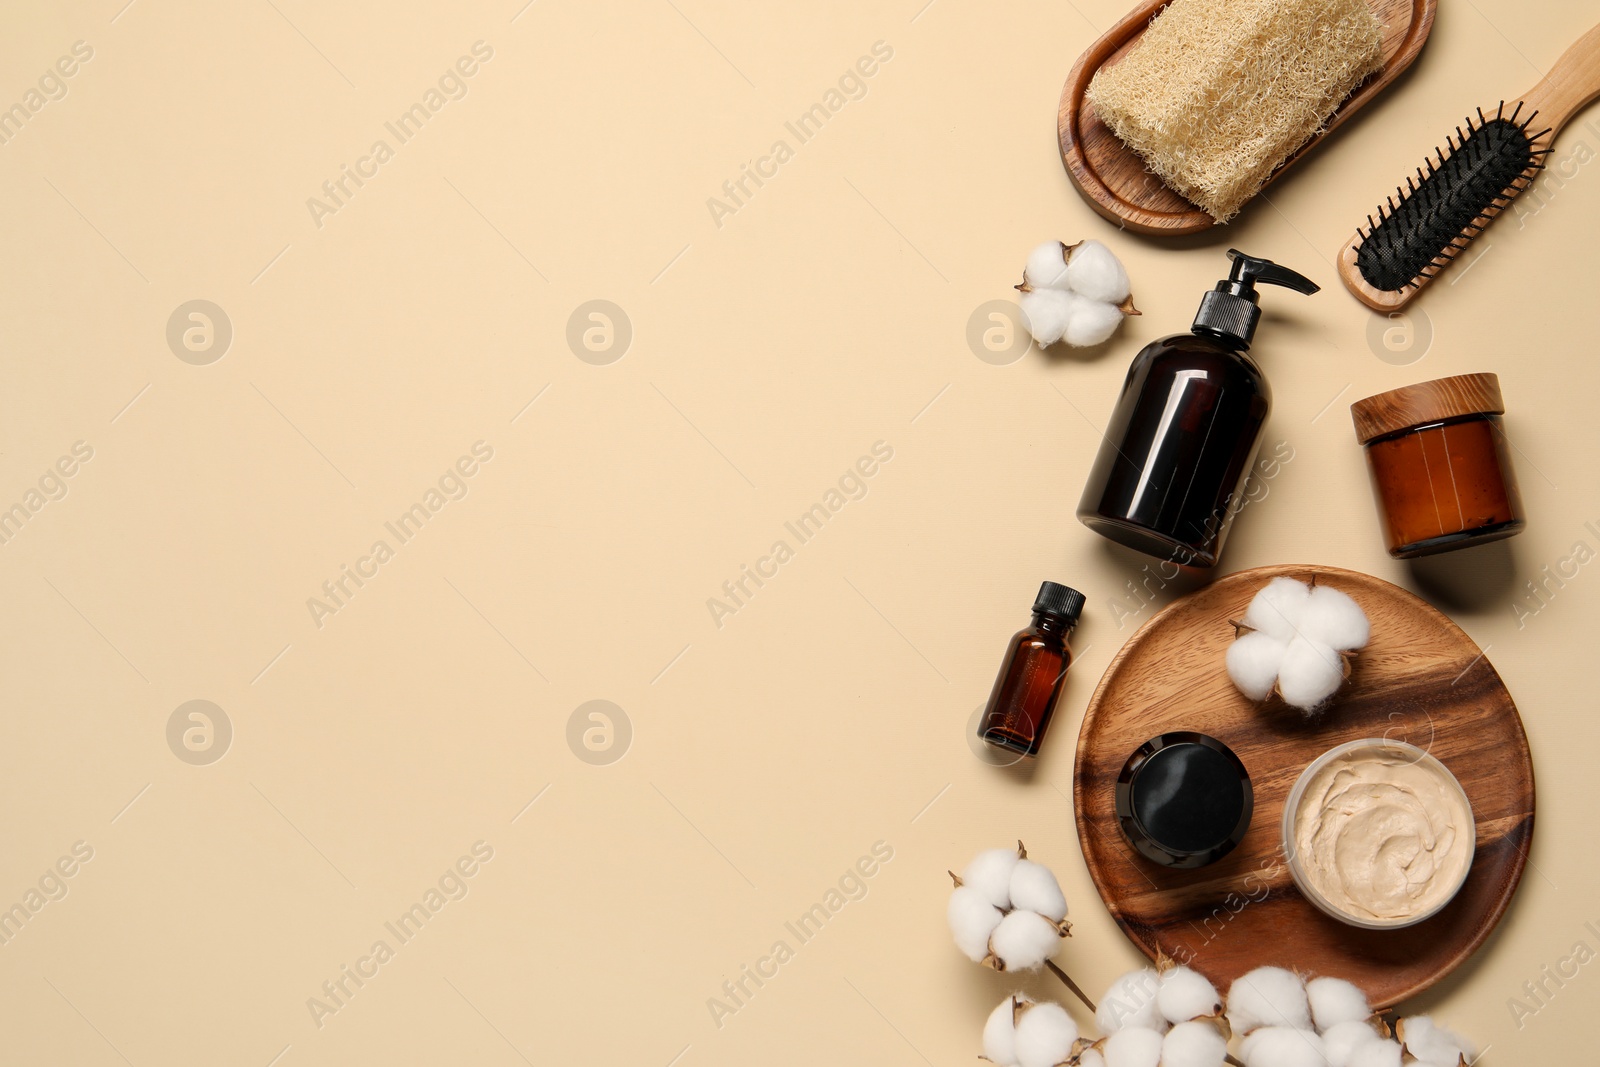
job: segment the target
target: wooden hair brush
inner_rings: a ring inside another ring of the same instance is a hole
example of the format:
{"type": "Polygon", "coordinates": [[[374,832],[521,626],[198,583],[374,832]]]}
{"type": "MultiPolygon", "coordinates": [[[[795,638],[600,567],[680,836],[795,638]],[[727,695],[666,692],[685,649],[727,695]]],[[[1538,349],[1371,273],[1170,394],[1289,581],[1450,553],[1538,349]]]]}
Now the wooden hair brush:
{"type": "Polygon", "coordinates": [[[1600,26],[1596,26],[1571,46],[1533,89],[1509,106],[1504,101],[1488,116],[1482,109],[1446,138],[1447,149],[1435,149],[1435,156],[1377,209],[1339,257],[1339,273],[1354,296],[1372,309],[1385,312],[1403,307],[1537,176],[1558,132],[1582,107],[1600,94],[1600,26]]]}

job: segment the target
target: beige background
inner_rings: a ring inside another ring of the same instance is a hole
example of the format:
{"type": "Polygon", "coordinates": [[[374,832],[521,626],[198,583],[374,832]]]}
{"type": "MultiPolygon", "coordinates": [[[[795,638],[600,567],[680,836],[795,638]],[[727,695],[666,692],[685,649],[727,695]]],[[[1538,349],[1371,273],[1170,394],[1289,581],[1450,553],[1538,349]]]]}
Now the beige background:
{"type": "Polygon", "coordinates": [[[1136,624],[1125,587],[1145,562],[1097,540],[1072,515],[1113,391],[1140,344],[1186,326],[1230,243],[1299,267],[1326,287],[1313,299],[1272,291],[1257,348],[1277,395],[1268,435],[1296,455],[1238,523],[1223,570],[1294,560],[1363,569],[1424,593],[1484,645],[1522,707],[1540,776],[1535,864],[1502,928],[1470,964],[1419,1002],[1489,1046],[1489,1063],[1564,1062],[1591,1025],[1600,977],[1584,971],[1519,1029],[1507,1001],[1583,939],[1595,946],[1593,645],[1600,577],[1583,568],[1537,614],[1518,620],[1524,583],[1600,535],[1594,349],[1600,110],[1560,139],[1567,180],[1495,230],[1416,307],[1411,349],[1369,343],[1370,316],[1339,287],[1330,260],[1360,217],[1471,107],[1523,91],[1594,18],[1592,4],[1448,0],[1417,69],[1225,231],[1173,247],[1120,234],[1086,209],[1065,178],[1052,136],[1057,94],[1075,55],[1124,11],[1121,2],[741,5],[708,0],[327,6],[296,0],[11,5],[0,38],[0,104],[18,101],[80,39],[94,54],[0,152],[4,341],[0,504],[9,508],[78,440],[94,454],[0,551],[6,738],[0,749],[0,907],[20,901],[79,840],[94,854],[0,951],[0,1061],[85,1064],[599,1063],[656,1065],[972,1063],[982,1018],[1011,985],[959,957],[944,931],[945,868],[1019,836],[1062,876],[1078,926],[1061,962],[1095,991],[1136,961],[1086,877],[1066,798],[1077,721],[1100,673],[1136,624]],[[1407,567],[1383,555],[1347,403],[1413,380],[1484,369],[1501,374],[1531,527],[1509,546],[1407,567]],[[1105,239],[1128,263],[1143,314],[1102,351],[983,363],[965,341],[969,314],[1005,297],[1032,243],[1087,236],[1105,239]],[[964,736],[1005,644],[1046,576],[1084,588],[1090,603],[1056,728],[1030,780],[979,763],[964,736]],[[854,501],[718,629],[705,606],[879,440],[894,452],[854,501]],[[706,1005],[879,840],[895,858],[720,1029],[706,1005]],[[466,487],[319,629],[306,605],[479,440],[494,450],[466,487]],[[481,839],[494,857],[320,1029],[306,1006],[481,839]],[[194,298],[219,304],[234,330],[226,355],[203,367],[177,359],[164,338],[169,315],[194,298]],[[565,740],[573,709],[599,698],[625,709],[632,746],[609,767],[580,762],[565,740]],[[593,298],[624,308],[634,336],[621,360],[593,366],[568,350],[567,318],[593,298]],[[220,705],[234,730],[224,759],[191,766],[166,741],[173,709],[194,698],[220,705]],[[408,144],[384,130],[480,39],[494,54],[408,144]],[[894,55],[808,144],[784,130],[880,40],[894,55]],[[318,228],[305,202],[381,137],[395,155],[318,228]],[[794,158],[718,227],[706,201],[782,137],[794,158]]]}

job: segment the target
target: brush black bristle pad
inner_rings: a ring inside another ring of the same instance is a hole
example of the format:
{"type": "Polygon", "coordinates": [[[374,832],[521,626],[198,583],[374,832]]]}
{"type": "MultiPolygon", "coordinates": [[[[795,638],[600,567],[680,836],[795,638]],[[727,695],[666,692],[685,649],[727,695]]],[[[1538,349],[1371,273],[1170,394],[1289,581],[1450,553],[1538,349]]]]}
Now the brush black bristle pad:
{"type": "Polygon", "coordinates": [[[1469,125],[1447,152],[1438,152],[1438,163],[1428,162],[1429,173],[1400,190],[1399,202],[1380,207],[1378,220],[1357,247],[1356,265],[1363,278],[1376,290],[1397,291],[1451,259],[1470,236],[1520,190],[1518,179],[1539,161],[1525,122],[1497,115],[1469,125]]]}

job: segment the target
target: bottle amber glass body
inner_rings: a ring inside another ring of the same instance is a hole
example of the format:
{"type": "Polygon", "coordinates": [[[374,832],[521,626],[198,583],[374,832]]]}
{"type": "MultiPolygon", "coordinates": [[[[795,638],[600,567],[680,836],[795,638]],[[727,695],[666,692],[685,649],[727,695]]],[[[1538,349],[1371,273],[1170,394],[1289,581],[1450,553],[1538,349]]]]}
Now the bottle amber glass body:
{"type": "Polygon", "coordinates": [[[1476,415],[1399,432],[1368,442],[1366,450],[1389,554],[1396,558],[1411,558],[1512,536],[1525,526],[1519,493],[1498,415],[1476,415]]]}
{"type": "Polygon", "coordinates": [[[1037,755],[1073,657],[1066,641],[1073,626],[1061,616],[1035,612],[1033,623],[1012,637],[979,727],[979,736],[989,744],[1029,757],[1037,755]]]}

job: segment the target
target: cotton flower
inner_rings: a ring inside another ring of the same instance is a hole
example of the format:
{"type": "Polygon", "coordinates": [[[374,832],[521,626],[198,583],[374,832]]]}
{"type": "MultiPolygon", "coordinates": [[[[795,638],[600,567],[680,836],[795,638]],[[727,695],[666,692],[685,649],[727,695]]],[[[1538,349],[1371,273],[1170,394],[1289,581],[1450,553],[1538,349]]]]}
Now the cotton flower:
{"type": "Polygon", "coordinates": [[[1359,605],[1344,592],[1327,587],[1313,587],[1281,575],[1256,592],[1241,622],[1234,623],[1238,634],[1225,655],[1226,670],[1237,688],[1251,701],[1262,702],[1274,695],[1310,716],[1319,711],[1342,685],[1350,673],[1349,658],[1370,639],[1370,623],[1359,605]]]}
{"type": "Polygon", "coordinates": [[[1227,1053],[1227,1041],[1215,1025],[1208,1021],[1196,1020],[1177,1023],[1164,1037],[1160,1060],[1161,1067],[1222,1067],[1227,1053]]]}
{"type": "Polygon", "coordinates": [[[1069,935],[1070,925],[1066,920],[1067,904],[1056,878],[1048,868],[1028,859],[1020,841],[1016,849],[990,849],[975,856],[960,876],[951,874],[955,886],[947,906],[947,919],[957,947],[972,960],[1003,971],[1027,970],[1040,966],[1058,950],[1061,939],[1069,935]]]}
{"type": "Polygon", "coordinates": [[[1084,1049],[1079,1055],[1078,1067],[1107,1067],[1103,1053],[1098,1049],[1092,1047],[1084,1049]]]}
{"type": "Polygon", "coordinates": [[[1163,1051],[1163,1035],[1155,1030],[1132,1026],[1128,1026],[1108,1036],[1103,1050],[1107,1067],[1158,1067],[1163,1051]]]}
{"type": "Polygon", "coordinates": [[[1018,994],[1004,1000],[991,1014],[986,1022],[982,1036],[983,1056],[998,1067],[1015,1067],[1018,1063],[1016,1048],[1016,1018],[1020,1011],[1034,1003],[1031,998],[1018,994]]]}
{"type": "Polygon", "coordinates": [[[1037,912],[1056,922],[1066,919],[1067,903],[1054,874],[1047,867],[1022,857],[1014,864],[1009,881],[1009,896],[1012,907],[1037,912]]]}
{"type": "Polygon", "coordinates": [[[1156,997],[1156,1005],[1161,1015],[1168,1023],[1179,1024],[1215,1014],[1222,1008],[1221,998],[1211,982],[1194,970],[1183,966],[1174,966],[1162,973],[1156,997]]]}
{"type": "Polygon", "coordinates": [[[1111,1035],[1126,1027],[1159,1030],[1165,1029],[1166,1022],[1158,1008],[1159,977],[1155,969],[1143,968],[1123,975],[1113,982],[1101,1000],[1096,1012],[1096,1021],[1103,1033],[1111,1035]]]}
{"type": "Polygon", "coordinates": [[[1460,1035],[1437,1025],[1429,1016],[1421,1015],[1401,1019],[1396,1028],[1396,1034],[1407,1052],[1427,1067],[1456,1067],[1464,1059],[1469,1061],[1475,1058],[1476,1052],[1472,1043],[1460,1035]]]}
{"type": "Polygon", "coordinates": [[[1246,1067],[1326,1067],[1327,1061],[1321,1036],[1311,1030],[1277,1026],[1265,1026],[1255,1030],[1244,1038],[1240,1052],[1246,1067]]]}
{"type": "Polygon", "coordinates": [[[1329,1067],[1351,1067],[1352,1056],[1357,1048],[1383,1040],[1369,1022],[1362,1020],[1338,1022],[1321,1031],[1329,1067]]]}
{"type": "Polygon", "coordinates": [[[1030,1006],[1021,1013],[1015,1024],[1014,1045],[1018,1067],[1052,1067],[1067,1060],[1078,1037],[1077,1025],[1059,1004],[1045,1002],[1030,1006]]]}
{"type": "Polygon", "coordinates": [[[1088,240],[1069,246],[1055,240],[1035,247],[1026,260],[1023,283],[1015,287],[1023,293],[1019,303],[1025,328],[1042,348],[1062,340],[1074,347],[1089,347],[1107,342],[1125,316],[1141,314],[1132,303],[1127,272],[1115,255],[1101,242],[1088,240]]]}
{"type": "Polygon", "coordinates": [[[989,939],[1003,918],[1002,912],[972,885],[961,885],[953,890],[947,908],[947,918],[958,949],[975,962],[982,962],[989,952],[989,939]]]}
{"type": "Polygon", "coordinates": [[[1351,1051],[1345,1067],[1401,1067],[1402,1057],[1402,1048],[1398,1042],[1382,1039],[1360,1045],[1351,1051]]]}
{"type": "Polygon", "coordinates": [[[1264,966],[1251,971],[1231,983],[1227,998],[1227,1017],[1234,1033],[1246,1034],[1258,1028],[1272,1026],[1308,1031],[1311,1026],[1309,1004],[1305,988],[1299,976],[1283,968],[1264,966]]]}
{"type": "Polygon", "coordinates": [[[1313,979],[1305,984],[1313,1020],[1318,1030],[1325,1034],[1333,1027],[1341,1023],[1360,1022],[1364,1023],[1372,1014],[1365,994],[1354,984],[1338,978],[1325,976],[1313,979]]]}

